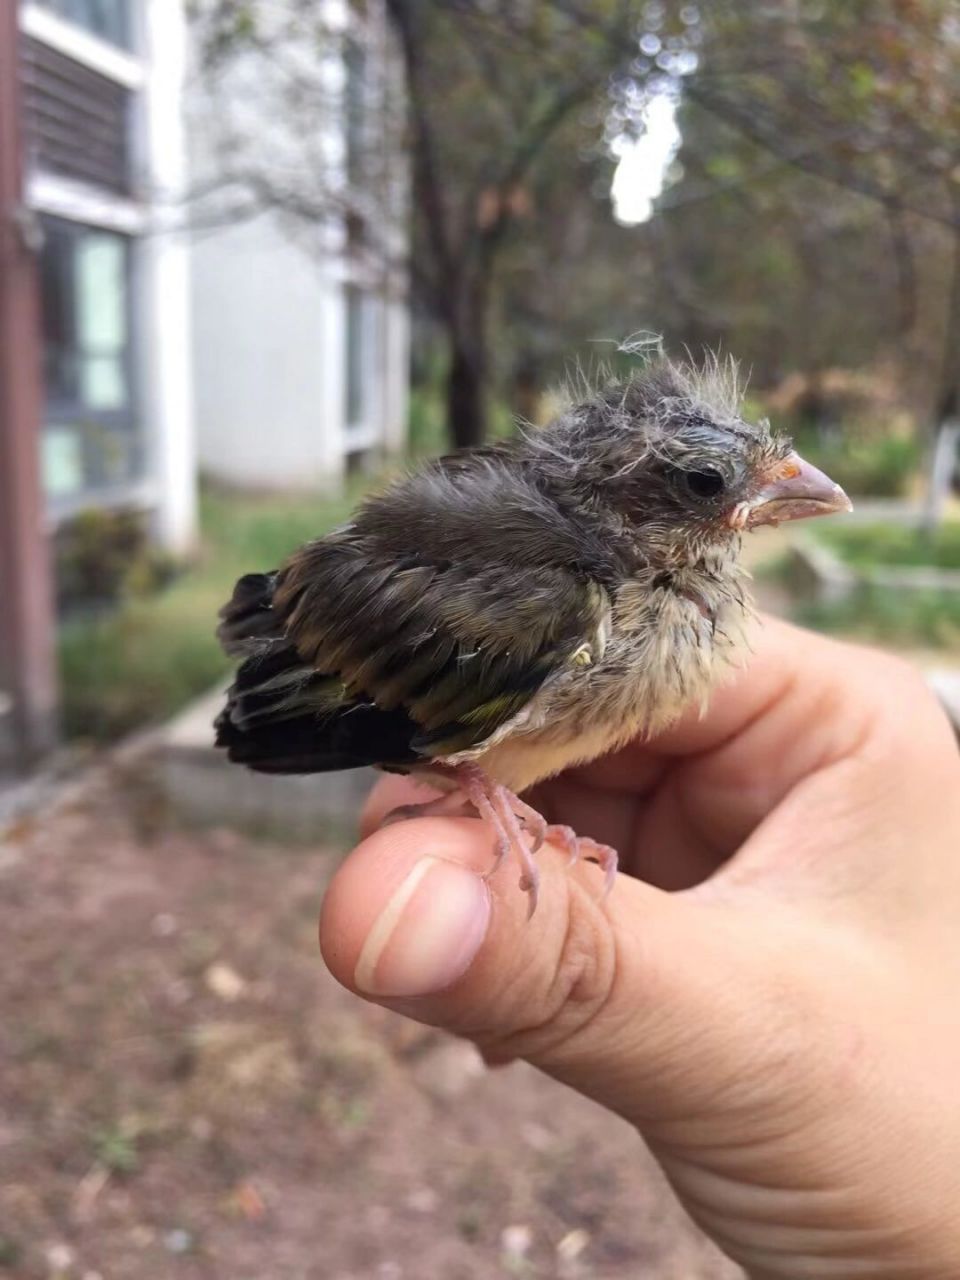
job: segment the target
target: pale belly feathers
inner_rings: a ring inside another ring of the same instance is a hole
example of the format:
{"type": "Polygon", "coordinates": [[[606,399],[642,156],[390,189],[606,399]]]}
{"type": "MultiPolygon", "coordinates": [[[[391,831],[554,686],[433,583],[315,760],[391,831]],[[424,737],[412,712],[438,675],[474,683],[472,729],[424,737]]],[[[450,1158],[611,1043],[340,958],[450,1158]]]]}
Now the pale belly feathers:
{"type": "Polygon", "coordinates": [[[657,733],[691,706],[703,707],[713,687],[745,648],[744,629],[750,614],[738,575],[734,574],[721,586],[698,592],[700,601],[671,594],[659,604],[654,614],[629,593],[644,589],[627,583],[613,603],[608,634],[603,649],[587,666],[574,663],[549,680],[527,706],[480,746],[446,758],[446,763],[474,762],[496,781],[517,793],[572,766],[600,757],[631,740],[657,733]]]}

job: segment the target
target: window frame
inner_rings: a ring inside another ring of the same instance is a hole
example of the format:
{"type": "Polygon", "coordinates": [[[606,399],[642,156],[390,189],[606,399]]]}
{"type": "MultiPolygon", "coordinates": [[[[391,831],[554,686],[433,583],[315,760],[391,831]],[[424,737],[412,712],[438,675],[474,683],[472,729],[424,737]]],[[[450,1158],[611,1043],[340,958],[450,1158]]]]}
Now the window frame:
{"type": "MultiPolygon", "coordinates": [[[[109,235],[123,244],[125,285],[124,312],[126,341],[123,345],[121,362],[127,393],[125,407],[118,409],[96,409],[88,407],[79,399],[57,399],[50,394],[47,375],[47,337],[45,325],[42,329],[44,364],[44,384],[46,400],[45,422],[55,426],[68,425],[78,419],[91,419],[110,427],[135,429],[139,394],[136,353],[137,349],[136,314],[134,303],[134,262],[136,238],[117,230],[42,213],[39,217],[46,236],[52,230],[69,238],[74,253],[77,243],[86,235],[109,235]]],[[[70,303],[76,307],[75,287],[71,284],[70,303]]],[[[70,353],[82,357],[83,353],[79,347],[73,347],[70,353]]]]}
{"type": "MultiPolygon", "coordinates": [[[[68,276],[74,276],[77,246],[85,235],[109,235],[123,244],[125,342],[120,355],[121,367],[127,392],[125,405],[117,409],[88,408],[79,397],[69,399],[53,395],[47,371],[48,338],[45,316],[41,335],[43,344],[45,405],[41,430],[41,448],[53,433],[66,431],[80,436],[80,445],[84,458],[89,458],[83,432],[91,427],[100,428],[110,436],[123,441],[129,472],[112,479],[104,478],[99,454],[91,472],[85,465],[80,486],[75,491],[58,493],[48,490],[47,498],[51,511],[56,513],[109,503],[110,495],[127,493],[140,488],[149,480],[149,441],[144,429],[138,359],[139,347],[136,301],[136,267],[137,237],[96,224],[42,214],[41,222],[45,230],[65,234],[70,246],[68,276]]],[[[71,323],[75,323],[77,301],[74,277],[68,285],[66,304],[74,311],[71,323]]],[[[83,349],[75,343],[68,349],[73,357],[82,359],[83,349]]]]}
{"type": "Polygon", "coordinates": [[[121,3],[117,12],[122,16],[123,29],[122,36],[118,37],[116,33],[105,34],[83,20],[79,20],[72,12],[64,11],[73,8],[64,0],[32,0],[32,3],[52,14],[60,21],[113,49],[128,55],[136,55],[138,51],[138,16],[131,1],[126,10],[121,3]]]}

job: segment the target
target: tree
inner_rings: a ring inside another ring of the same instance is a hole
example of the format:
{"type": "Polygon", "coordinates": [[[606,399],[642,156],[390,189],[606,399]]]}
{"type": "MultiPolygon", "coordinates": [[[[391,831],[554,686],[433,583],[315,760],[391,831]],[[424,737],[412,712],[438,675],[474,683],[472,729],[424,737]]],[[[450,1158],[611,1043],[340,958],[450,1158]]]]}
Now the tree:
{"type": "Polygon", "coordinates": [[[635,231],[653,265],[652,309],[669,344],[687,343],[695,347],[723,345],[737,351],[753,371],[753,383],[768,387],[797,369],[814,382],[822,371],[839,366],[854,368],[900,354],[915,318],[917,285],[911,241],[905,267],[895,249],[890,222],[884,209],[861,195],[840,190],[816,176],[769,157],[759,145],[685,97],[678,114],[682,138],[673,182],[658,202],[654,219],[635,231]]]}
{"type": "MultiPolygon", "coordinates": [[[[554,193],[565,185],[573,194],[590,185],[611,109],[627,115],[644,79],[655,67],[638,60],[638,30],[648,6],[635,0],[552,0],[384,0],[404,71],[412,181],[413,250],[409,265],[413,289],[444,339],[447,350],[446,404],[452,439],[458,446],[480,442],[486,431],[486,392],[491,370],[491,323],[502,272],[512,253],[545,238],[545,221],[564,206],[544,207],[533,200],[538,174],[549,170],[554,193]]],[[[323,18],[324,8],[263,0],[199,0],[196,11],[204,74],[215,96],[218,78],[242,67],[251,84],[267,85],[278,145],[264,154],[244,146],[244,128],[224,121],[217,156],[220,164],[207,189],[234,194],[234,213],[271,208],[312,229],[351,211],[355,193],[338,176],[319,140],[316,122],[337,110],[336,48],[350,35],[323,18]]],[[[390,256],[390,236],[368,238],[368,251],[390,256]]],[[[532,297],[542,282],[526,271],[532,297]]]]}
{"type": "MultiPolygon", "coordinates": [[[[704,8],[699,28],[700,62],[684,86],[686,101],[782,164],[872,202],[885,224],[887,253],[897,274],[902,332],[916,320],[917,244],[946,243],[953,258],[944,295],[939,367],[928,370],[931,418],[940,423],[957,414],[960,391],[960,105],[955,88],[960,79],[960,20],[953,0],[852,0],[841,5],[812,0],[780,0],[774,3],[735,4],[728,0],[704,8]]],[[[753,181],[748,170],[734,185],[748,193],[753,181]]]]}

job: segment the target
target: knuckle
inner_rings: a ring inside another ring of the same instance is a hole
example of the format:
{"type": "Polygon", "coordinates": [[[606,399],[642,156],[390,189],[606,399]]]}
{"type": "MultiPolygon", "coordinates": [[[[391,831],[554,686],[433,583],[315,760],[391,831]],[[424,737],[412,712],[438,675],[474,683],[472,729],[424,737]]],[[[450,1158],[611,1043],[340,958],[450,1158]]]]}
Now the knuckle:
{"type": "Polygon", "coordinates": [[[550,929],[548,938],[538,946],[536,960],[526,971],[524,982],[511,984],[512,991],[504,992],[492,1022],[498,1028],[495,1034],[484,1037],[480,1047],[488,1058],[504,1061],[521,1057],[543,1066],[556,1057],[571,1040],[588,1033],[606,1007],[616,986],[617,948],[613,925],[592,887],[587,889],[572,877],[567,882],[565,904],[550,929]]]}

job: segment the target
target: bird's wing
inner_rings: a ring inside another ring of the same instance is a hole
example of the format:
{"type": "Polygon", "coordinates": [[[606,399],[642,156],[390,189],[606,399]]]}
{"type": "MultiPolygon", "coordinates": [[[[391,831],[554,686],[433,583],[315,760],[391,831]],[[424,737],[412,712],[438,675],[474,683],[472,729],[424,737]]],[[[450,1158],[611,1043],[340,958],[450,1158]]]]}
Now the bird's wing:
{"type": "MultiPolygon", "coordinates": [[[[610,604],[603,587],[562,567],[496,565],[479,570],[457,562],[419,555],[373,558],[360,541],[330,539],[305,547],[281,573],[274,601],[286,636],[307,668],[336,679],[337,696],[347,715],[353,706],[372,703],[385,717],[403,711],[411,721],[410,748],[421,756],[447,755],[479,745],[521,710],[551,675],[601,649],[610,604]]],[[[376,717],[371,720],[371,752],[376,753],[376,717]]]]}
{"type": "Polygon", "coordinates": [[[222,615],[220,635],[229,652],[245,658],[218,723],[218,742],[254,768],[288,772],[341,768],[364,763],[403,764],[478,747],[519,714],[552,674],[602,651],[610,605],[603,582],[606,547],[548,500],[502,450],[494,449],[445,458],[366,502],[350,524],[296,552],[278,574],[243,578],[222,615]]]}

